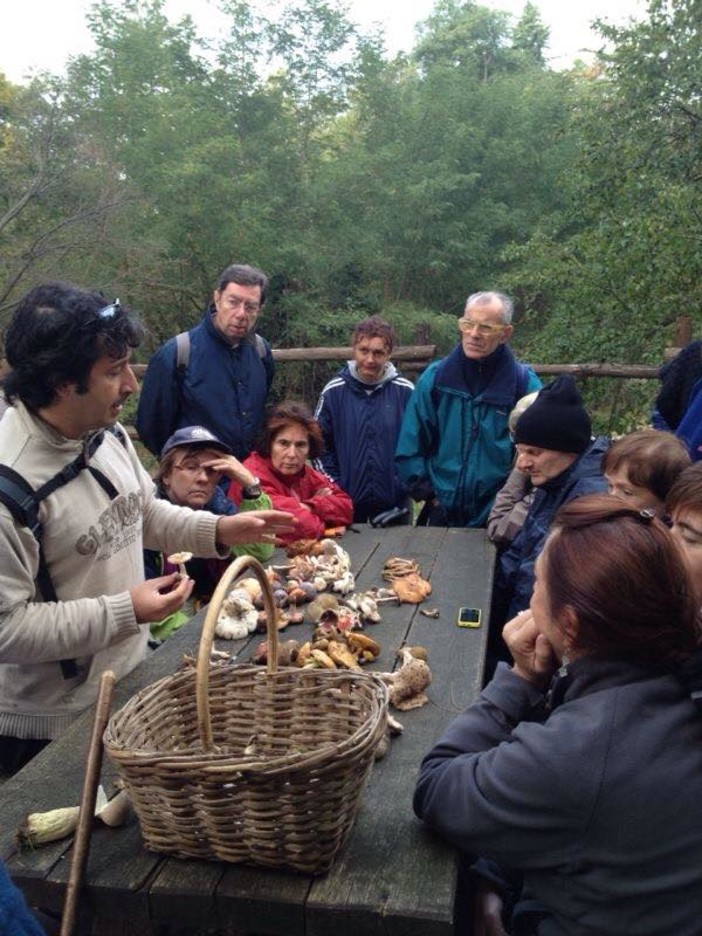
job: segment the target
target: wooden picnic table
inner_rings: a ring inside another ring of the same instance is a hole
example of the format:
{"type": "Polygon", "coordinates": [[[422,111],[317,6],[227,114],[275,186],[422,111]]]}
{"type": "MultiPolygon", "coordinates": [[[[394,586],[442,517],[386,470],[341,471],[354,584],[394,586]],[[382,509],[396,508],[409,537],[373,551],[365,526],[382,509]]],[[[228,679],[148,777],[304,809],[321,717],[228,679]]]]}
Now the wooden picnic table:
{"type": "MultiPolygon", "coordinates": [[[[386,756],[375,764],[349,839],[328,873],[319,877],[237,864],[167,858],[146,850],[135,817],[120,829],[95,828],[80,906],[94,917],[93,931],[103,936],[236,931],[283,936],[441,936],[454,933],[458,853],[428,831],[413,815],[411,801],[419,763],[446,724],[477,696],[481,687],[495,552],[482,530],[402,527],[375,530],[368,526],[347,533],[340,542],[351,555],[358,590],[382,585],[381,570],[389,556],[414,557],[434,591],[422,605],[382,606],[383,621],[367,628],[383,649],[373,669],[393,670],[397,649],[404,644],[426,646],[434,679],[428,691],[430,703],[415,711],[396,713],[405,732],[393,741],[386,756]],[[480,628],[458,628],[456,619],[459,606],[482,608],[483,622],[480,628]],[[421,609],[439,609],[438,620],[422,615],[421,609]]],[[[0,856],[32,905],[60,911],[69,871],[71,839],[18,853],[13,833],[27,813],[78,804],[93,713],[89,711],[0,789],[0,856]]],[[[202,612],[173,635],[116,687],[113,710],[125,703],[137,690],[178,669],[184,653],[197,654],[202,612]]],[[[247,661],[260,634],[247,640],[216,643],[247,661]]],[[[105,758],[101,783],[110,792],[116,773],[105,758]]],[[[308,639],[310,624],[289,627],[284,635],[308,639]]]]}

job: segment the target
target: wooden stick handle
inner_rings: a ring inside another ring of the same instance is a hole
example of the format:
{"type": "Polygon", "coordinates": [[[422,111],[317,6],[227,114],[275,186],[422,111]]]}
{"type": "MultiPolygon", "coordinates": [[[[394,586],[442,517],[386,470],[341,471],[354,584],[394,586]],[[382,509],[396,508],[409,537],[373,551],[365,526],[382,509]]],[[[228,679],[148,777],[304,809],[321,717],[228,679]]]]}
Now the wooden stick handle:
{"type": "Polygon", "coordinates": [[[79,898],[82,887],[89,852],[90,838],[94,815],[103,752],[102,739],[108,721],[115,679],[114,671],[108,670],[102,673],[87,758],[85,776],[80,805],[79,819],[73,846],[72,863],[64,902],[60,932],[60,936],[72,936],[75,926],[79,898]]]}

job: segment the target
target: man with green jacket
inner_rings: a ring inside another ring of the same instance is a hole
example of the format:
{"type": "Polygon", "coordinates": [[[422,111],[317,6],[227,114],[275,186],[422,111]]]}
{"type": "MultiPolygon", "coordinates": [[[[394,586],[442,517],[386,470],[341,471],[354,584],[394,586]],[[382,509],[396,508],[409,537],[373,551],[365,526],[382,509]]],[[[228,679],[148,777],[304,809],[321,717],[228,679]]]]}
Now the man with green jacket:
{"type": "Polygon", "coordinates": [[[396,451],[398,471],[415,500],[425,501],[418,520],[418,525],[483,527],[497,492],[507,478],[513,462],[513,448],[508,429],[509,413],[519,398],[541,387],[541,382],[532,369],[516,360],[508,344],[512,332],[513,303],[505,294],[491,291],[475,293],[468,297],[463,315],[458,321],[462,339],[448,356],[431,364],[419,379],[406,409],[396,451]]]}

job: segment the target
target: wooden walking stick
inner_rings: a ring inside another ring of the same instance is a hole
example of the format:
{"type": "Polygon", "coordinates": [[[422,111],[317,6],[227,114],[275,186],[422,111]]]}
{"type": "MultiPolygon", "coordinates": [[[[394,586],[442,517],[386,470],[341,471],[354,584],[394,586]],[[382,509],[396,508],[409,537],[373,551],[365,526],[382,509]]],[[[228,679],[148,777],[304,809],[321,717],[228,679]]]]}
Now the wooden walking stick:
{"type": "Polygon", "coordinates": [[[76,920],[79,898],[82,887],[89,851],[91,830],[93,822],[103,752],[102,737],[108,721],[115,678],[114,672],[107,670],[102,673],[87,758],[85,775],[80,805],[79,819],[73,846],[72,861],[64,902],[60,932],[60,936],[72,936],[76,920]]]}

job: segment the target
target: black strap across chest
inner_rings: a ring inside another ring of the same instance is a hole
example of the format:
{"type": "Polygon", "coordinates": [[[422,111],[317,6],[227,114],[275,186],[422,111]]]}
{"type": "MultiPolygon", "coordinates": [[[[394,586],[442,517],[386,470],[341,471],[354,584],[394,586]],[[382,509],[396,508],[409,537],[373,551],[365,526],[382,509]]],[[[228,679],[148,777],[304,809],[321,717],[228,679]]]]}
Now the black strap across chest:
{"type": "MultiPolygon", "coordinates": [[[[6,506],[16,523],[29,529],[38,543],[39,559],[37,577],[38,586],[44,601],[58,601],[45,556],[42,539],[43,530],[39,514],[40,504],[56,490],[78,477],[83,470],[88,470],[112,500],[117,497],[118,491],[105,475],[88,463],[104,439],[104,432],[99,432],[76,458],[55,475],[35,490],[23,476],[8,466],[0,464],[0,502],[6,506]]],[[[76,677],[78,670],[75,660],[62,660],[60,664],[65,679],[76,677]]]]}

